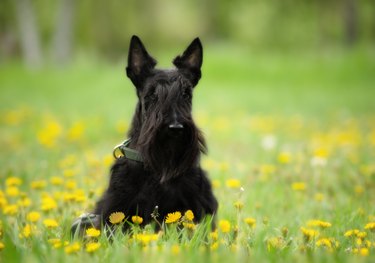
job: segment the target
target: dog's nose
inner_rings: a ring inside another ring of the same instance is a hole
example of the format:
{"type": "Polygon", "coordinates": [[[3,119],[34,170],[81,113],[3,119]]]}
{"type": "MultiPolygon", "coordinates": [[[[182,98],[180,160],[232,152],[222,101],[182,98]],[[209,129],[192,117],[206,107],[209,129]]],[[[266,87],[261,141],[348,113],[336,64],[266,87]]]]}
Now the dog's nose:
{"type": "Polygon", "coordinates": [[[170,130],[174,130],[176,131],[181,130],[185,127],[180,123],[176,122],[174,123],[173,123],[168,126],[170,130]]]}

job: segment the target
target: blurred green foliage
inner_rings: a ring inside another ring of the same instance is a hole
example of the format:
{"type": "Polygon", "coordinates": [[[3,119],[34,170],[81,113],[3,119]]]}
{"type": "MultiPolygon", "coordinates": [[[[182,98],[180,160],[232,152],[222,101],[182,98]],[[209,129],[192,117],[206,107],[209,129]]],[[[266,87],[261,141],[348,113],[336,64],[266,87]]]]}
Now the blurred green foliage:
{"type": "MultiPolygon", "coordinates": [[[[201,36],[205,43],[216,44],[229,43],[250,50],[304,50],[330,49],[350,45],[373,45],[375,38],[375,1],[367,0],[358,1],[354,0],[305,1],[291,0],[237,0],[231,1],[219,0],[187,1],[189,0],[173,1],[159,0],[155,1],[135,0],[124,1],[116,0],[83,0],[79,1],[71,1],[73,12],[72,25],[74,54],[81,53],[98,55],[105,58],[116,59],[125,53],[131,34],[139,34],[146,43],[151,43],[156,48],[166,50],[171,47],[184,45],[194,37],[201,36]]],[[[62,4],[71,0],[52,1],[48,0],[1,0],[0,5],[0,35],[2,39],[2,53],[9,57],[17,57],[20,53],[20,38],[19,23],[16,17],[17,10],[15,2],[31,2],[30,6],[35,16],[39,35],[45,53],[51,53],[50,45],[59,23],[58,16],[62,4]],[[6,38],[10,43],[4,44],[6,38]]]]}

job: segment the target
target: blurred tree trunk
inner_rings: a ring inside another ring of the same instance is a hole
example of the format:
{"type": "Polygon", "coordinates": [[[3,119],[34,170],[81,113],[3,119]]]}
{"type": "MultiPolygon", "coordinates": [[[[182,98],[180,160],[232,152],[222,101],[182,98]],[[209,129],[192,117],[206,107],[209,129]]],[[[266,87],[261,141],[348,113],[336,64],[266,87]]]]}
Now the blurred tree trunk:
{"type": "Polygon", "coordinates": [[[344,3],[344,15],[345,33],[346,43],[350,46],[354,45],[357,40],[358,36],[358,11],[357,0],[345,0],[344,3]]]}
{"type": "Polygon", "coordinates": [[[42,54],[40,40],[34,13],[32,5],[30,0],[16,0],[16,15],[18,23],[23,59],[26,65],[32,68],[39,68],[42,64],[42,54]]]}
{"type": "Polygon", "coordinates": [[[73,38],[74,34],[73,29],[74,18],[75,6],[75,0],[60,0],[58,12],[57,16],[55,32],[53,40],[52,54],[57,64],[62,65],[68,63],[72,56],[73,38]]]}

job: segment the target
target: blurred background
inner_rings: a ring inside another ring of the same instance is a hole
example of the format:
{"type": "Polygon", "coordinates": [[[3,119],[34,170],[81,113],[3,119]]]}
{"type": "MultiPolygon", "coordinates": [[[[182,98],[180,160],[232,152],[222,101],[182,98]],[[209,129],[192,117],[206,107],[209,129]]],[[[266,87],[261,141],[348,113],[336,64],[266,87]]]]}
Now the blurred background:
{"type": "Polygon", "coordinates": [[[200,36],[207,47],[215,45],[229,45],[246,50],[266,52],[270,50],[274,52],[326,52],[338,49],[351,49],[360,46],[373,46],[375,38],[375,2],[370,0],[321,0],[311,1],[287,0],[283,1],[273,0],[250,0],[218,1],[210,0],[196,1],[181,0],[172,2],[164,0],[151,1],[137,0],[122,1],[118,0],[52,0],[2,0],[0,4],[0,51],[2,64],[18,59],[30,67],[38,67],[51,63],[61,66],[73,61],[79,56],[92,57],[110,61],[124,61],[130,35],[137,34],[155,50],[165,51],[186,45],[196,36],[200,36]]]}
{"type": "Polygon", "coordinates": [[[219,117],[216,127],[226,127],[230,122],[228,116],[238,116],[241,121],[256,115],[279,114],[304,118],[311,116],[318,119],[342,116],[373,115],[375,108],[375,88],[375,2],[371,0],[330,0],[326,1],[294,0],[243,0],[223,1],[203,0],[155,1],[133,0],[124,1],[116,0],[0,0],[0,110],[6,111],[29,106],[39,117],[50,113],[60,120],[68,123],[87,118],[100,118],[106,123],[105,127],[114,127],[119,120],[129,123],[137,99],[131,83],[124,74],[130,37],[134,34],[139,36],[152,56],[158,60],[161,67],[171,67],[171,60],[183,51],[195,37],[200,36],[204,47],[203,77],[196,92],[194,109],[200,120],[214,116],[219,117]]]}
{"type": "MultiPolygon", "coordinates": [[[[136,101],[134,89],[124,72],[130,38],[134,33],[140,37],[151,55],[158,59],[160,67],[171,67],[171,60],[183,51],[196,36],[201,38],[204,48],[203,76],[195,93],[195,114],[203,130],[210,136],[210,128],[221,130],[226,137],[220,137],[218,142],[233,143],[233,130],[241,130],[248,136],[247,125],[259,116],[265,127],[270,127],[268,116],[278,119],[278,115],[311,123],[316,119],[324,125],[346,122],[350,118],[373,115],[375,111],[375,2],[371,0],[330,0],[326,1],[274,0],[243,0],[223,1],[203,0],[155,1],[133,0],[0,0],[0,111],[6,120],[2,124],[17,123],[17,118],[33,118],[37,130],[48,119],[55,119],[64,127],[76,122],[90,123],[94,126],[85,134],[99,140],[107,141],[98,125],[114,136],[108,144],[115,143],[119,137],[115,130],[125,133],[132,116],[136,101]],[[234,120],[239,127],[233,125],[234,120]]],[[[242,142],[248,139],[240,136],[238,140],[242,142]]]]}

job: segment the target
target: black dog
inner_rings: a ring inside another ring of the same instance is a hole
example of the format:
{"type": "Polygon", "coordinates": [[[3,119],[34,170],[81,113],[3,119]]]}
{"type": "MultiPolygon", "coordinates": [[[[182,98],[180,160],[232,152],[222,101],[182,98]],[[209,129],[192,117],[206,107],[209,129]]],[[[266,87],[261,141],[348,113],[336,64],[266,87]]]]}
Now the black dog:
{"type": "Polygon", "coordinates": [[[143,218],[143,225],[150,223],[153,219],[151,215],[157,205],[159,215],[158,220],[163,221],[167,214],[176,211],[184,212],[191,209],[195,216],[194,220],[198,222],[207,214],[213,215],[217,212],[218,204],[212,192],[211,184],[205,173],[200,166],[200,155],[206,151],[204,138],[192,119],[192,93],[201,76],[202,54],[202,46],[198,37],[193,41],[181,56],[177,56],[173,62],[175,69],[165,70],[155,69],[156,61],[148,53],[140,40],[137,36],[133,36],[131,40],[128,58],[127,75],[136,87],[138,101],[130,130],[128,135],[130,139],[115,149],[116,155],[120,152],[125,155],[118,158],[112,168],[109,186],[94,211],[104,223],[110,225],[109,217],[112,212],[122,212],[127,216],[137,215],[143,218]]]}

